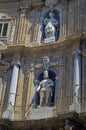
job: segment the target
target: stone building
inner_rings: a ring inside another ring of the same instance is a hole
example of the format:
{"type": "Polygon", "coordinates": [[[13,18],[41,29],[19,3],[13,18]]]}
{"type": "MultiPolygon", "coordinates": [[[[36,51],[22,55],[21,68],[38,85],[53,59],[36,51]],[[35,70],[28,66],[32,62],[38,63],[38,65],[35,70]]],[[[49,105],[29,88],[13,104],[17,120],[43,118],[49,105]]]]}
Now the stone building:
{"type": "Polygon", "coordinates": [[[86,0],[0,0],[0,130],[86,130],[86,87],[86,48],[86,0]]]}

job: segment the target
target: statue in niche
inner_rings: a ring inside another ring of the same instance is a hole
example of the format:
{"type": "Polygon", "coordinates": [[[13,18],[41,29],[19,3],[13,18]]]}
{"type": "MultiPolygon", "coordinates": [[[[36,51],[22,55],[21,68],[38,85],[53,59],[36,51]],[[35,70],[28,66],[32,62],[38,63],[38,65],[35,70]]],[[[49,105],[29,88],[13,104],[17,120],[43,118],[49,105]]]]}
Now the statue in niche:
{"type": "Polygon", "coordinates": [[[67,118],[65,122],[65,128],[64,126],[65,130],[75,130],[75,126],[71,124],[71,123],[67,118]]]}
{"type": "Polygon", "coordinates": [[[44,21],[45,28],[44,29],[45,37],[44,41],[45,43],[50,42],[55,42],[56,38],[56,34],[58,27],[59,29],[59,24],[57,20],[56,20],[53,12],[50,12],[49,14],[49,18],[45,18],[44,21]]]}
{"type": "Polygon", "coordinates": [[[40,100],[39,101],[39,105],[40,107],[45,106],[50,106],[52,97],[53,95],[53,89],[54,83],[50,78],[49,80],[48,70],[45,70],[44,73],[44,77],[42,78],[44,78],[39,84],[36,90],[38,93],[39,91],[40,100]]]}

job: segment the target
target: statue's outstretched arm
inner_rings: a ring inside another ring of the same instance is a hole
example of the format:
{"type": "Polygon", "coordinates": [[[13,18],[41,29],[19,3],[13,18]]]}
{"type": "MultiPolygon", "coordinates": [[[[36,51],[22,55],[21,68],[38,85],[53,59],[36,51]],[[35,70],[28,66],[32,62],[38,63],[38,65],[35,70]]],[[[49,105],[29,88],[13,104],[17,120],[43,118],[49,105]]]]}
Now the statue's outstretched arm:
{"type": "Polygon", "coordinates": [[[40,83],[37,88],[37,89],[35,90],[39,92],[41,88],[41,83],[40,83]]]}

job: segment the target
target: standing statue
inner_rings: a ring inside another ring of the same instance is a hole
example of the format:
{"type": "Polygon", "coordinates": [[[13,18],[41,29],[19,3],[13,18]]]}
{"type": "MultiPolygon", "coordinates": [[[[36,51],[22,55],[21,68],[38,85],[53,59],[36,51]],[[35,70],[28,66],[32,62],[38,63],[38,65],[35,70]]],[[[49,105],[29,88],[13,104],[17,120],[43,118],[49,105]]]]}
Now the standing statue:
{"type": "Polygon", "coordinates": [[[51,79],[48,78],[48,70],[45,70],[44,73],[44,78],[39,84],[37,88],[37,92],[41,93],[39,94],[40,96],[40,101],[39,105],[42,106],[50,106],[53,93],[53,89],[54,83],[51,79]]]}
{"type": "Polygon", "coordinates": [[[65,128],[64,126],[65,130],[74,130],[75,128],[67,118],[65,122],[65,128]]]}
{"type": "Polygon", "coordinates": [[[54,38],[55,40],[56,34],[56,29],[57,29],[59,25],[57,24],[59,24],[57,20],[55,19],[54,14],[55,13],[51,12],[49,14],[49,19],[45,18],[44,23],[45,27],[45,31],[44,29],[46,39],[49,38],[54,38]]]}

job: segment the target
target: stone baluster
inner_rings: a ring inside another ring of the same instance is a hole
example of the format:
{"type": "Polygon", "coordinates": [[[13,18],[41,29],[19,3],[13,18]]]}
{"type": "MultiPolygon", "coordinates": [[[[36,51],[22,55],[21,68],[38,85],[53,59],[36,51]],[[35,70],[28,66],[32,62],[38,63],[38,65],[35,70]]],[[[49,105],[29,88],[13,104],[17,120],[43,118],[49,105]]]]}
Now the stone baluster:
{"type": "Polygon", "coordinates": [[[18,59],[17,62],[12,62],[13,70],[11,80],[9,91],[7,104],[6,109],[3,113],[2,118],[7,119],[11,119],[12,121],[14,113],[14,109],[16,94],[18,80],[18,76],[20,63],[18,59]]]}

